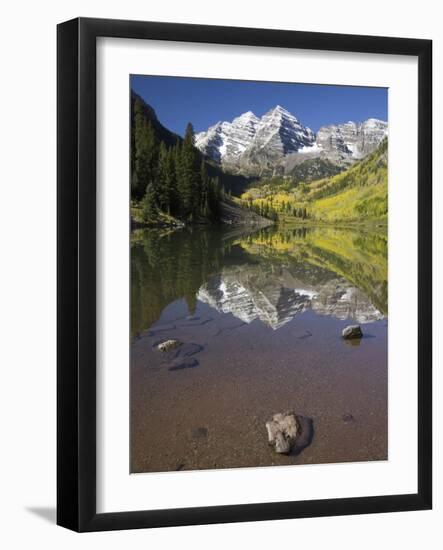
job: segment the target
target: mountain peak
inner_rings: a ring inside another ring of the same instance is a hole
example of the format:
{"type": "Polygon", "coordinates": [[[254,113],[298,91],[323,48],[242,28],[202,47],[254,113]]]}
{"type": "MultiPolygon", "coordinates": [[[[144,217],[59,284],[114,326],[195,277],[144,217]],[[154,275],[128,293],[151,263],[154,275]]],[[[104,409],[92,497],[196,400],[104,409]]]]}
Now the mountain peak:
{"type": "Polygon", "coordinates": [[[362,122],[356,122],[350,121],[343,124],[330,125],[322,127],[318,130],[316,138],[317,144],[325,151],[337,151],[342,155],[353,160],[357,160],[363,158],[370,153],[374,151],[388,133],[388,123],[374,118],[370,118],[362,122]]]}
{"type": "Polygon", "coordinates": [[[363,122],[364,125],[369,126],[386,126],[387,124],[386,122],[376,118],[369,118],[363,122]]]}
{"type": "Polygon", "coordinates": [[[239,118],[259,118],[250,110],[248,111],[243,113],[239,118]]]}
{"type": "Polygon", "coordinates": [[[374,118],[361,122],[350,121],[342,124],[337,124],[321,127],[316,135],[310,128],[305,126],[289,111],[278,103],[259,118],[250,109],[229,122],[221,122],[207,130],[196,135],[196,146],[206,155],[232,169],[248,175],[255,175],[274,170],[287,155],[307,153],[341,159],[351,162],[362,158],[374,150],[387,134],[387,123],[374,118]]]}
{"type": "Polygon", "coordinates": [[[233,165],[241,163],[243,158],[262,156],[265,150],[270,159],[276,160],[290,153],[295,152],[302,148],[313,144],[315,137],[311,130],[302,126],[296,117],[280,105],[276,105],[259,119],[251,110],[246,111],[231,122],[222,123],[196,135],[196,146],[205,154],[217,161],[233,165]]]}
{"type": "Polygon", "coordinates": [[[291,113],[286,109],[280,105],[276,105],[276,106],[269,110],[268,113],[277,113],[281,114],[288,115],[295,118],[293,114],[291,113]]]}
{"type": "Polygon", "coordinates": [[[232,124],[238,124],[238,123],[242,124],[246,123],[246,124],[250,123],[254,124],[258,123],[260,119],[251,111],[248,111],[243,113],[232,121],[232,124]]]}
{"type": "Polygon", "coordinates": [[[296,124],[300,124],[299,119],[295,116],[289,111],[280,105],[277,105],[271,109],[263,116],[261,120],[275,119],[282,120],[288,120],[296,124]]]}

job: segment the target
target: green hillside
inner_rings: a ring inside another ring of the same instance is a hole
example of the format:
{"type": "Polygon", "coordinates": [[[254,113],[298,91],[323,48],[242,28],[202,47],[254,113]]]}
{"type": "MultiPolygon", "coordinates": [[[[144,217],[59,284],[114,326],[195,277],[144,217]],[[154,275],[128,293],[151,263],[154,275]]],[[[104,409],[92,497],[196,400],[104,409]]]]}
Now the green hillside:
{"type": "Polygon", "coordinates": [[[303,189],[304,199],[311,204],[311,217],[315,219],[329,221],[351,220],[356,221],[370,219],[386,219],[388,206],[387,197],[387,182],[388,178],[387,163],[387,139],[380,144],[377,150],[361,161],[355,164],[343,173],[311,183],[308,188],[303,189]]]}
{"type": "Polygon", "coordinates": [[[277,213],[279,221],[286,223],[305,221],[328,223],[383,221],[387,219],[388,202],[387,139],[385,139],[375,151],[364,159],[352,165],[349,169],[336,175],[307,183],[303,182],[293,187],[287,182],[278,181],[269,182],[265,185],[256,185],[241,196],[241,200],[256,210],[265,209],[273,209],[277,213]]]}

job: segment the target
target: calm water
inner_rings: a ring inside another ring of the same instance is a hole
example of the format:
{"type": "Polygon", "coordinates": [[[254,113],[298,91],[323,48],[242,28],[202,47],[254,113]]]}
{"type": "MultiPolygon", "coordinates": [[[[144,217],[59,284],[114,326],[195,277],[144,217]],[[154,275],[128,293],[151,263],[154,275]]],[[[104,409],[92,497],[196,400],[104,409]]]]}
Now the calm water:
{"type": "Polygon", "coordinates": [[[270,228],[247,234],[237,229],[212,228],[176,231],[168,234],[153,230],[133,232],[131,246],[131,471],[135,472],[378,460],[387,459],[387,238],[385,232],[354,229],[298,227],[294,228],[270,228]],[[289,456],[277,455],[267,444],[265,423],[274,413],[295,410],[303,429],[298,448],[289,456]],[[349,323],[360,323],[365,338],[350,343],[341,339],[341,330],[349,323]],[[167,354],[156,351],[156,343],[175,337],[184,343],[181,347],[167,354]]]}

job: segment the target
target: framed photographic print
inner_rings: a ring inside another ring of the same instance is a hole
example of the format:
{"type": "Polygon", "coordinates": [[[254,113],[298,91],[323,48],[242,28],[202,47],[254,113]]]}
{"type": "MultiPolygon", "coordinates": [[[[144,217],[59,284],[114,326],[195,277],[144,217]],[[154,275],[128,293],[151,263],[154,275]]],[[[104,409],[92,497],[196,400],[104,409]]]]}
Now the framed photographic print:
{"type": "Polygon", "coordinates": [[[430,509],[432,504],[431,280],[432,44],[427,40],[79,18],[58,26],[58,524],[77,531],[89,531],[430,509]]]}

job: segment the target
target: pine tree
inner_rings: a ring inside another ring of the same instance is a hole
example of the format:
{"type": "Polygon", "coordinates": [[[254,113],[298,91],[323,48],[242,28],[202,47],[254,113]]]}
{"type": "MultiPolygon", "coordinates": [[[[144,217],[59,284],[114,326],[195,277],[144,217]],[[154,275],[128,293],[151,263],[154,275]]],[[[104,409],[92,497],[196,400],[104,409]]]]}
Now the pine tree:
{"type": "Polygon", "coordinates": [[[175,205],[173,202],[173,215],[180,216],[182,213],[182,201],[181,197],[182,179],[182,144],[177,143],[172,150],[171,154],[173,161],[174,179],[174,183],[176,196],[175,205]]]}
{"type": "Polygon", "coordinates": [[[150,182],[154,182],[156,178],[156,171],[158,159],[158,145],[151,122],[146,120],[141,101],[137,98],[134,108],[135,113],[134,130],[134,152],[133,171],[131,185],[131,194],[136,200],[140,200],[144,195],[147,187],[150,182]]]}
{"type": "Polygon", "coordinates": [[[179,192],[182,204],[184,217],[192,221],[199,214],[200,196],[200,174],[198,168],[198,153],[194,145],[194,132],[192,124],[188,123],[186,130],[181,152],[181,172],[179,180],[179,192]]]}
{"type": "Polygon", "coordinates": [[[175,168],[174,153],[172,149],[170,149],[167,154],[166,163],[166,170],[165,183],[167,191],[168,201],[168,211],[171,215],[177,208],[176,185],[176,177],[175,168]]]}
{"type": "Polygon", "coordinates": [[[139,99],[137,99],[134,108],[135,112],[134,123],[134,141],[133,164],[133,170],[131,182],[131,193],[132,197],[138,200],[143,197],[145,189],[148,183],[147,157],[146,136],[146,121],[143,114],[142,105],[139,99]]]}
{"type": "Polygon", "coordinates": [[[141,202],[142,218],[145,223],[154,223],[156,219],[158,214],[156,200],[156,194],[154,186],[151,182],[147,187],[146,192],[141,202]]]}
{"type": "Polygon", "coordinates": [[[141,205],[143,219],[148,223],[154,223],[161,211],[189,222],[197,221],[202,218],[215,221],[219,218],[220,212],[219,203],[226,199],[224,191],[220,186],[217,178],[209,177],[206,163],[194,144],[194,131],[191,122],[187,126],[183,141],[178,140],[173,147],[168,148],[164,142],[158,140],[152,123],[146,116],[141,99],[135,99],[133,125],[131,132],[131,200],[141,205]]]}
{"type": "Polygon", "coordinates": [[[205,218],[210,219],[211,217],[211,211],[209,203],[209,179],[207,174],[206,165],[202,158],[200,171],[201,187],[201,200],[200,209],[202,214],[205,218]]]}
{"type": "Polygon", "coordinates": [[[214,219],[218,219],[219,215],[221,199],[221,191],[218,178],[209,178],[208,187],[208,204],[211,215],[214,219]]]}
{"type": "Polygon", "coordinates": [[[158,204],[161,210],[170,214],[173,209],[175,183],[174,164],[172,155],[172,151],[168,151],[163,141],[160,146],[158,164],[157,187],[158,204]]]}

